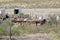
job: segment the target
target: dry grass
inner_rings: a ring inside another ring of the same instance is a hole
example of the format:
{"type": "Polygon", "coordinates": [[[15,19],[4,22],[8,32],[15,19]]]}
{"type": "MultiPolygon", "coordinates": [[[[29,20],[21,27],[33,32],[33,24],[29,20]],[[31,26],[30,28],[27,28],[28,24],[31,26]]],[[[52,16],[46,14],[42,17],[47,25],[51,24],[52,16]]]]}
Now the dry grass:
{"type": "Polygon", "coordinates": [[[0,0],[0,3],[1,7],[7,7],[7,6],[9,3],[9,7],[17,7],[30,8],[60,8],[60,0],[0,0]],[[17,4],[18,4],[18,5],[17,6],[17,4]]]}
{"type": "Polygon", "coordinates": [[[15,0],[0,0],[0,2],[10,2],[15,0]]]}

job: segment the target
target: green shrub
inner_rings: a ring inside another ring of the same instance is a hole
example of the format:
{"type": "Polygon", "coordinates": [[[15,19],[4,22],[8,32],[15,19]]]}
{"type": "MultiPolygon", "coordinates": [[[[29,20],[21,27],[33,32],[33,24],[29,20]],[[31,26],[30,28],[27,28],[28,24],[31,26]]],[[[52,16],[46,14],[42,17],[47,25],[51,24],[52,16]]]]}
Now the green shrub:
{"type": "Polygon", "coordinates": [[[0,28],[0,35],[4,35],[5,33],[3,29],[4,28],[0,28]]]}
{"type": "Polygon", "coordinates": [[[13,32],[11,34],[15,36],[16,36],[20,35],[20,31],[18,29],[14,29],[10,32],[13,32]]]}

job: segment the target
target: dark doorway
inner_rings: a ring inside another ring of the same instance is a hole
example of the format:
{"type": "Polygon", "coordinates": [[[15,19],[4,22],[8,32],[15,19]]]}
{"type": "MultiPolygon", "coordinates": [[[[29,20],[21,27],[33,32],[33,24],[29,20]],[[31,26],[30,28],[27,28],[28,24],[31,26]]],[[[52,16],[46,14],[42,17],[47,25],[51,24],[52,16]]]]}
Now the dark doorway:
{"type": "Polygon", "coordinates": [[[19,13],[19,9],[15,9],[14,12],[14,14],[18,14],[19,13]]]}
{"type": "Polygon", "coordinates": [[[6,14],[6,18],[9,18],[8,14],[7,16],[6,14]]]}

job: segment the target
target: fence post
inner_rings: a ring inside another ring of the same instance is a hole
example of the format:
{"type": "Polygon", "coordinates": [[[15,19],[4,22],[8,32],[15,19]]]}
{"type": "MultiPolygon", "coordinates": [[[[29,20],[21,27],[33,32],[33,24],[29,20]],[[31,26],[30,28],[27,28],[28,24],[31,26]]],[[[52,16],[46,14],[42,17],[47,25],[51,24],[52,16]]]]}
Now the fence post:
{"type": "Polygon", "coordinates": [[[11,25],[10,28],[10,35],[9,40],[11,40],[11,25]]]}

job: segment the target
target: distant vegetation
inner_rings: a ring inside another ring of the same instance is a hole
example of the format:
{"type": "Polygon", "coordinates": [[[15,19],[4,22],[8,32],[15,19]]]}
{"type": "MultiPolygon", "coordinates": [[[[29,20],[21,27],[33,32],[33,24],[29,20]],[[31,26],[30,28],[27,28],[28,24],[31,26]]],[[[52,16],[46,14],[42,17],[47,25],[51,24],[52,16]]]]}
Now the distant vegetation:
{"type": "MultiPolygon", "coordinates": [[[[50,16],[50,21],[45,23],[44,25],[40,25],[36,26],[35,24],[31,23],[26,24],[26,23],[21,24],[19,23],[13,23],[12,20],[14,18],[9,18],[3,21],[4,20],[0,19],[0,35],[9,35],[10,33],[10,28],[11,26],[11,30],[12,36],[20,36],[26,33],[26,34],[35,33],[60,33],[60,21],[59,20],[57,21],[55,17],[55,14],[54,16],[50,16]]],[[[23,16],[25,14],[20,14],[23,16]]],[[[18,14],[17,16],[19,16],[18,14]]],[[[27,17],[28,17],[28,16],[27,15],[27,17]]]]}
{"type": "MultiPolygon", "coordinates": [[[[14,18],[11,17],[7,19],[4,20],[0,19],[0,36],[9,36],[10,34],[10,30],[11,32],[12,37],[13,36],[24,36],[24,34],[31,34],[40,33],[44,33],[48,34],[51,33],[54,37],[58,39],[59,37],[60,39],[60,19],[58,20],[56,20],[56,15],[52,15],[54,16],[48,16],[51,18],[49,20],[51,21],[46,22],[44,25],[40,25],[36,26],[35,24],[31,23],[25,24],[27,23],[20,24],[22,23],[13,23],[12,20],[14,18]],[[11,30],[10,29],[11,26],[11,30]]],[[[23,14],[19,15],[21,14],[18,15],[16,16],[21,17],[25,15],[23,14]]],[[[26,16],[29,17],[31,15],[27,16],[29,15],[26,16]]]]}

